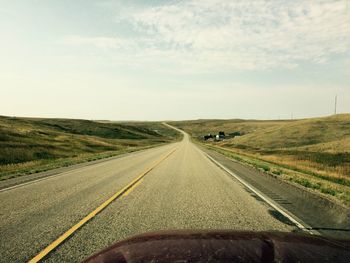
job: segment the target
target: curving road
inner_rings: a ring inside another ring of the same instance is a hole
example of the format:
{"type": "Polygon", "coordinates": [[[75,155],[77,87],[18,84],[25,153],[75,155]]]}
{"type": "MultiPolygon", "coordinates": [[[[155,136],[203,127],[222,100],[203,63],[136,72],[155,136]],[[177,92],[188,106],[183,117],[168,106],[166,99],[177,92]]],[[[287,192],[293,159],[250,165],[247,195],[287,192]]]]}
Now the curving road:
{"type": "Polygon", "coordinates": [[[0,235],[1,239],[0,254],[0,262],[23,262],[31,259],[65,232],[108,199],[150,168],[153,168],[130,188],[119,196],[103,210],[65,240],[43,259],[47,262],[77,262],[117,241],[133,235],[150,231],[170,229],[222,229],[294,231],[296,226],[279,221],[274,210],[268,205],[211,161],[203,151],[190,142],[188,135],[184,134],[183,141],[135,153],[101,163],[75,169],[47,179],[0,192],[0,235]]]}

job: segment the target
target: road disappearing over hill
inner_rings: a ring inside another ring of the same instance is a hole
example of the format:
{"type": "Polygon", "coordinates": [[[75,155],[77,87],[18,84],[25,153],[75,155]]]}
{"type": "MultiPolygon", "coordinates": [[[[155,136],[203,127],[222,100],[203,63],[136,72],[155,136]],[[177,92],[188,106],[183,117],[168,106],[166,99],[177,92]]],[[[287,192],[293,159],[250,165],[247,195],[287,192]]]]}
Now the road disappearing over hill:
{"type": "Polygon", "coordinates": [[[76,262],[118,241],[130,236],[150,231],[178,229],[217,229],[299,231],[298,227],[284,217],[269,204],[208,158],[207,154],[190,141],[189,136],[184,133],[183,141],[134,153],[108,161],[82,167],[54,176],[0,192],[0,208],[1,262],[21,262],[31,260],[49,246],[55,244],[54,248],[43,256],[44,262],[76,262]],[[54,244],[55,240],[81,222],[78,229],[72,231],[68,238],[54,244]],[[114,199],[83,223],[84,218],[100,208],[109,198],[114,199]]]}

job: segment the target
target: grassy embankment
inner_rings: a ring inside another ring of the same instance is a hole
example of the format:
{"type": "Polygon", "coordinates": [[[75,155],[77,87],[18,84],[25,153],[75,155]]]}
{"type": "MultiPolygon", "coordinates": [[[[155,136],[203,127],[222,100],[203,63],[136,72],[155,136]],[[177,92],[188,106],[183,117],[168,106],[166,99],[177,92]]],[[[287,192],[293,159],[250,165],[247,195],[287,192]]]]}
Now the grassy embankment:
{"type": "Polygon", "coordinates": [[[35,173],[83,162],[91,161],[141,149],[169,142],[177,139],[181,136],[172,129],[166,127],[160,123],[150,123],[134,122],[124,123],[102,122],[83,120],[61,119],[21,118],[15,118],[0,116],[0,181],[22,175],[35,173]]]}
{"type": "Polygon", "coordinates": [[[266,121],[246,120],[206,120],[174,122],[172,124],[190,133],[197,141],[230,157],[258,168],[277,177],[303,186],[340,201],[349,206],[350,202],[350,114],[342,114],[328,117],[296,120],[266,121]],[[220,142],[204,142],[201,137],[209,133],[216,134],[220,131],[227,133],[240,132],[245,135],[230,138],[220,142]]]}

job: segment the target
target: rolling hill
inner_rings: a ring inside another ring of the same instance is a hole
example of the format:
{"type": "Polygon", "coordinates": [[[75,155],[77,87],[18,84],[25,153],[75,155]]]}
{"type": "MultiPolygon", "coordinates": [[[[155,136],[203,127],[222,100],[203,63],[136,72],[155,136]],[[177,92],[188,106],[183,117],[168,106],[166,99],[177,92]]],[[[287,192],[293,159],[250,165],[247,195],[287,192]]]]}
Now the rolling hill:
{"type": "Polygon", "coordinates": [[[195,140],[209,147],[222,151],[235,158],[255,165],[280,177],[337,197],[346,203],[350,203],[350,114],[339,114],[333,116],[294,120],[268,120],[264,121],[256,120],[203,120],[172,122],[172,124],[190,133],[195,140]],[[209,133],[217,135],[220,130],[228,134],[238,133],[242,136],[229,136],[221,141],[204,141],[203,136],[209,133]]]}
{"type": "Polygon", "coordinates": [[[178,134],[160,123],[146,123],[136,122],[124,123],[102,122],[85,120],[63,119],[23,118],[0,116],[0,178],[4,179],[10,176],[42,171],[62,165],[68,165],[77,161],[83,161],[87,158],[100,158],[121,152],[135,150],[139,148],[146,147],[162,143],[169,142],[177,138],[178,134]]]}

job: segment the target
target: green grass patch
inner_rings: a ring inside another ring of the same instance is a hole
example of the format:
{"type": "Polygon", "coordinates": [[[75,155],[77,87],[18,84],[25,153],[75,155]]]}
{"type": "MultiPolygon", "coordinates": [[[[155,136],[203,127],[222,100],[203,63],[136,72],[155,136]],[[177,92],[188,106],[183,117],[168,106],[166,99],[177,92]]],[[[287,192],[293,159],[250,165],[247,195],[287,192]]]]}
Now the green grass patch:
{"type": "Polygon", "coordinates": [[[273,171],[272,169],[272,173],[276,175],[281,175],[282,173],[283,172],[279,169],[276,170],[275,168],[273,171]]]}
{"type": "Polygon", "coordinates": [[[344,188],[348,187],[343,181],[331,180],[327,180],[323,181],[323,176],[310,177],[310,179],[305,178],[301,178],[295,175],[295,171],[296,172],[305,176],[311,176],[307,173],[302,173],[298,171],[292,169],[288,169],[275,163],[271,163],[236,153],[213,146],[212,145],[204,144],[204,146],[210,149],[214,150],[231,158],[240,162],[253,166],[266,172],[271,173],[276,175],[280,175],[285,174],[286,176],[281,178],[291,181],[300,185],[306,188],[312,189],[327,195],[333,196],[342,201],[343,203],[348,204],[350,203],[350,199],[348,195],[343,193],[347,191],[341,191],[332,186],[328,183],[323,183],[329,181],[332,183],[337,182],[344,188]]]}
{"type": "MultiPolygon", "coordinates": [[[[270,162],[263,160],[259,158],[247,157],[245,154],[245,159],[241,159],[241,161],[244,161],[253,165],[266,171],[269,169],[265,169],[266,165],[268,167],[277,167],[284,168],[290,170],[291,170],[305,174],[335,183],[340,184],[338,185],[350,186],[350,179],[331,176],[323,175],[312,171],[289,165],[279,163],[275,162],[270,162]]],[[[239,154],[235,154],[234,159],[239,160],[240,156],[244,156],[239,154]]],[[[220,151],[214,146],[213,146],[209,148],[211,148],[217,151],[220,151]]],[[[224,150],[222,150],[222,153],[227,152],[224,150]]],[[[226,150],[230,153],[232,151],[226,150]]]]}

